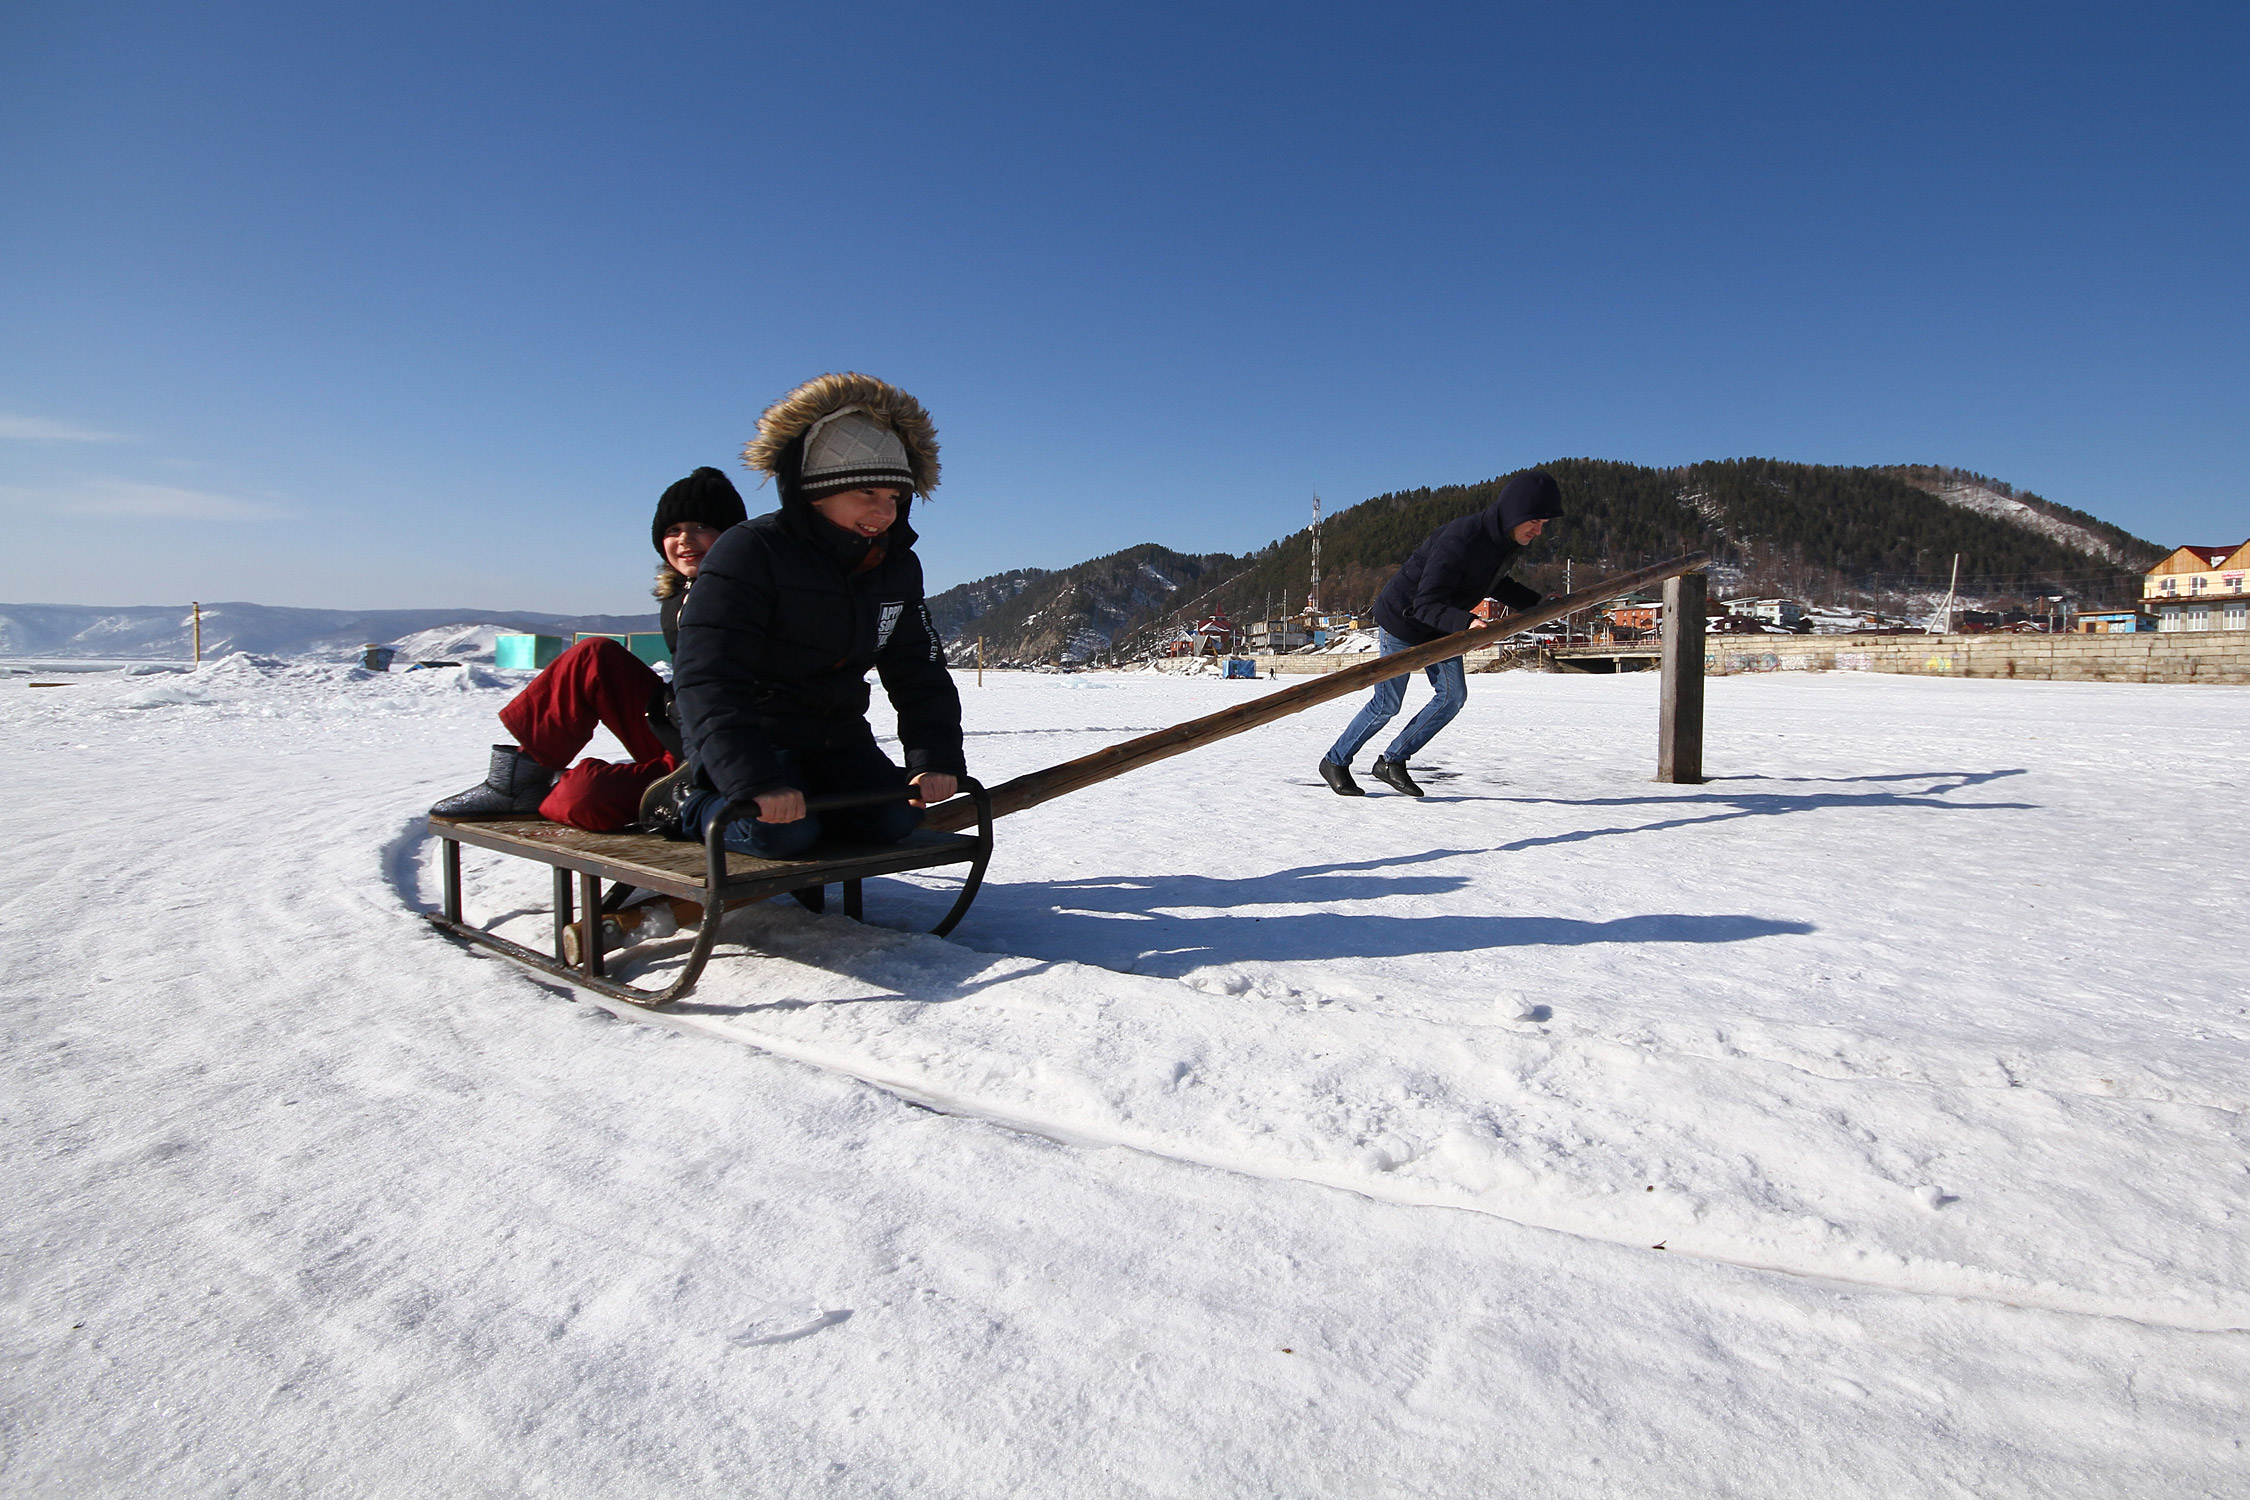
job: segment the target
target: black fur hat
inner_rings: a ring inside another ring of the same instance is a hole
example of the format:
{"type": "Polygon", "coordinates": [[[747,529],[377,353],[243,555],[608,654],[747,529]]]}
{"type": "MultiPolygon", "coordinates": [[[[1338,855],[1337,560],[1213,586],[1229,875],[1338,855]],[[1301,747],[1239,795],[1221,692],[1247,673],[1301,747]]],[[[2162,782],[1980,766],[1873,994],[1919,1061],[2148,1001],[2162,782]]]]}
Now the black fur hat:
{"type": "Polygon", "coordinates": [[[652,541],[661,557],[664,534],[673,526],[682,522],[699,522],[723,531],[747,519],[745,503],[727,476],[714,467],[701,467],[669,486],[660,499],[652,525],[652,541]]]}

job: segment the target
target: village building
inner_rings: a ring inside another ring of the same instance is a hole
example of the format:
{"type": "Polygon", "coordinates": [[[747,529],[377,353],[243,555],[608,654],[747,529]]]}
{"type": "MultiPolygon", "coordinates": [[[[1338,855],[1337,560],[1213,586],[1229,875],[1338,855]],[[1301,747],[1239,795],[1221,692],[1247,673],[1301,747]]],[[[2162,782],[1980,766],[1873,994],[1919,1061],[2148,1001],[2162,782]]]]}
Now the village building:
{"type": "Polygon", "coordinates": [[[1195,648],[1194,655],[1210,655],[1224,657],[1232,654],[1235,641],[1235,629],[1221,608],[1198,623],[1194,631],[1195,648]]]}
{"type": "Polygon", "coordinates": [[[2182,545],[2150,570],[2144,580],[2143,606],[2155,614],[2159,632],[2219,629],[2250,630],[2250,589],[2246,589],[2246,574],[2250,574],[2250,540],[2236,546],[2182,545]]]}
{"type": "Polygon", "coordinates": [[[1641,599],[1631,599],[1614,604],[1602,613],[1613,626],[1626,630],[1646,632],[1658,629],[1661,625],[1662,607],[1660,602],[1641,599]]]}
{"type": "Polygon", "coordinates": [[[1788,629],[1794,629],[1805,616],[1804,607],[1796,600],[1779,598],[1764,599],[1740,599],[1724,601],[1723,607],[1728,613],[1759,620],[1788,629]]]}
{"type": "Polygon", "coordinates": [[[1272,654],[1296,650],[1312,643],[1312,635],[1303,617],[1293,618],[1271,618],[1254,621],[1247,627],[1246,642],[1248,649],[1254,652],[1272,654]]]}

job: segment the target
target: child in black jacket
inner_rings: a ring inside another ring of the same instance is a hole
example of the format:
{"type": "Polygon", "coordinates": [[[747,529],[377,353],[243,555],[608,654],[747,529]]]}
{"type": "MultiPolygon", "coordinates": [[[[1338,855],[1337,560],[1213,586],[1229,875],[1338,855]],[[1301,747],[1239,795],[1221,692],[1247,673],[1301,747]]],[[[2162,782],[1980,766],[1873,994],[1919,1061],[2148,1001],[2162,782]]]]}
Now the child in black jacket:
{"type": "Polygon", "coordinates": [[[738,818],[724,834],[728,847],[773,859],[799,855],[826,831],[854,839],[894,843],[914,831],[922,807],[950,798],[965,771],[959,698],[926,608],[908,515],[912,499],[935,488],[939,470],[934,425],[912,396],[870,376],[832,373],[808,382],[765,411],[744,461],[775,478],[782,508],[733,527],[710,549],[680,616],[673,688],[694,782],[677,804],[681,836],[698,838],[727,800],[756,799],[757,816],[738,818]],[[866,718],[872,667],[897,711],[904,771],[878,748],[866,718]],[[805,796],[900,788],[900,801],[811,816],[805,796]]]}

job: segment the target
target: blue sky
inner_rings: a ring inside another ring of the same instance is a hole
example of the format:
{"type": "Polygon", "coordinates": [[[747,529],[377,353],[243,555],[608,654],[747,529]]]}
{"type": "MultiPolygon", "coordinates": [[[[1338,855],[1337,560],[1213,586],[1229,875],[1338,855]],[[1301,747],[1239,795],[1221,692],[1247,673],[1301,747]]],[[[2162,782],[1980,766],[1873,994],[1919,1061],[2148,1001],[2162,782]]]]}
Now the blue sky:
{"type": "Polygon", "coordinates": [[[735,460],[763,405],[811,373],[857,367],[913,390],[939,422],[947,481],[918,517],[932,589],[1018,565],[1061,566],[1139,542],[1242,551],[1302,526],[1315,490],[1334,508],[1389,489],[1474,480],[1559,455],[1665,464],[1752,454],[1823,463],[1941,462],[1982,470],[2169,543],[2250,535],[2250,192],[2250,13],[2238,6],[912,6],[78,4],[10,9],[0,82],[0,600],[115,604],[239,598],[278,604],[634,611],[646,605],[646,520],[662,487],[700,463],[726,467],[764,509],[735,460]]]}

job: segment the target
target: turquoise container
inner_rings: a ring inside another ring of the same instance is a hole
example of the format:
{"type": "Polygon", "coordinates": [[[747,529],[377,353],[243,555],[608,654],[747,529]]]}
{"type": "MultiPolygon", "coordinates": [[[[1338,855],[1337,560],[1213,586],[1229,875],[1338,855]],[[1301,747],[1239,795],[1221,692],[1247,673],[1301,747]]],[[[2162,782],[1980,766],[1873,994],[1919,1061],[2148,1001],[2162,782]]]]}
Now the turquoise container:
{"type": "Polygon", "coordinates": [[[527,634],[500,634],[495,641],[495,666],[504,669],[533,670],[542,669],[551,663],[563,652],[567,643],[558,636],[527,634]]]}
{"type": "Polygon", "coordinates": [[[661,632],[638,632],[627,634],[581,633],[575,635],[575,641],[594,639],[611,639],[626,647],[636,657],[651,666],[671,661],[671,654],[661,632]]]}

